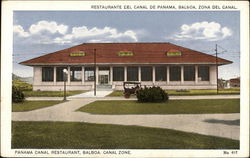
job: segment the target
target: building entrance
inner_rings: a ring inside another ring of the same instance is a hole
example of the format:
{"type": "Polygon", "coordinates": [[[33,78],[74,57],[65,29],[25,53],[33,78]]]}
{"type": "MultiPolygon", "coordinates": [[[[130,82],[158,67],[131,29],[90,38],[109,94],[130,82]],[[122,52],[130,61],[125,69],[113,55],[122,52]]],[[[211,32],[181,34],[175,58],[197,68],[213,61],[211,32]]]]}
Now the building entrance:
{"type": "Polygon", "coordinates": [[[108,82],[109,76],[107,75],[99,75],[99,83],[103,85],[104,84],[108,84],[108,82]]]}
{"type": "Polygon", "coordinates": [[[99,85],[107,85],[109,83],[110,75],[109,76],[110,71],[109,67],[99,67],[99,72],[98,81],[99,85]]]}

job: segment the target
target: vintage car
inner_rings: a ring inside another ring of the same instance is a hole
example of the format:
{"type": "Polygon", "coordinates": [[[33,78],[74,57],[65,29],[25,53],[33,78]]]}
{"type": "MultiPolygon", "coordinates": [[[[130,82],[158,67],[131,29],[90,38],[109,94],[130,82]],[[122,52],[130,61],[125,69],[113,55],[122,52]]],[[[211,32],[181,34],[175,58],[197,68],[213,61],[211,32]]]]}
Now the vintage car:
{"type": "Polygon", "coordinates": [[[141,83],[139,82],[125,82],[123,83],[124,89],[124,96],[125,98],[129,98],[131,94],[136,94],[136,93],[140,88],[141,90],[141,83]]]}

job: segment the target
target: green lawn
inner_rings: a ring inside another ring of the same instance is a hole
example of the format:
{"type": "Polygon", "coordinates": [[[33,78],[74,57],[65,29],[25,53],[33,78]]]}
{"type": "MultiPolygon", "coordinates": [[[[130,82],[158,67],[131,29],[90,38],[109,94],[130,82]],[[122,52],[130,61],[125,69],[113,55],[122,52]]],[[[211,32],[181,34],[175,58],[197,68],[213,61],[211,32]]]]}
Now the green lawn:
{"type": "Polygon", "coordinates": [[[203,99],[201,100],[170,100],[164,103],[140,103],[136,101],[130,101],[132,100],[126,101],[96,101],[84,106],[77,110],[78,111],[86,112],[94,114],[192,114],[215,113],[240,113],[240,99],[203,99]]]}
{"type": "Polygon", "coordinates": [[[62,103],[64,101],[25,101],[21,103],[13,103],[12,106],[12,112],[18,112],[29,111],[42,108],[55,105],[56,104],[62,103]]]}
{"type": "MultiPolygon", "coordinates": [[[[26,97],[62,97],[64,96],[64,92],[62,91],[24,91],[25,98],[26,97]]],[[[67,91],[66,94],[68,96],[74,95],[86,92],[87,91],[67,91]]]]}
{"type": "MultiPolygon", "coordinates": [[[[189,95],[217,95],[217,91],[215,90],[203,89],[205,90],[194,90],[182,91],[170,90],[166,90],[167,93],[171,96],[178,95],[182,96],[189,95]]],[[[220,95],[224,94],[222,95],[231,94],[240,94],[240,89],[238,88],[232,88],[228,89],[220,89],[218,94],[220,95]]],[[[115,91],[110,94],[107,96],[115,97],[119,96],[123,96],[123,91],[115,91]]]]}
{"type": "Polygon", "coordinates": [[[12,149],[23,148],[44,149],[48,148],[57,149],[239,149],[239,141],[223,138],[190,133],[167,129],[153,128],[134,126],[111,125],[105,124],[96,124],[76,122],[23,122],[20,121],[16,122],[12,122],[12,149]]]}
{"type": "MultiPolygon", "coordinates": [[[[124,96],[124,92],[122,91],[113,91],[112,93],[107,96],[112,97],[119,97],[124,96]]],[[[129,97],[134,97],[137,96],[133,94],[129,97]]]]}

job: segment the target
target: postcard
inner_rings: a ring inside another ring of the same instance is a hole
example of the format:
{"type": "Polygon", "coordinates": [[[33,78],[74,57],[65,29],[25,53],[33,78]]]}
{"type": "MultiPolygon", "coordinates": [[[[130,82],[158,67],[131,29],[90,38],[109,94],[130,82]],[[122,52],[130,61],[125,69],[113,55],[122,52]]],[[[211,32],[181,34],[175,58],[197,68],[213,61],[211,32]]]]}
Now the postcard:
{"type": "Polygon", "coordinates": [[[249,151],[249,2],[245,1],[104,1],[3,1],[2,15],[1,74],[1,156],[6,157],[249,157],[249,151]]]}

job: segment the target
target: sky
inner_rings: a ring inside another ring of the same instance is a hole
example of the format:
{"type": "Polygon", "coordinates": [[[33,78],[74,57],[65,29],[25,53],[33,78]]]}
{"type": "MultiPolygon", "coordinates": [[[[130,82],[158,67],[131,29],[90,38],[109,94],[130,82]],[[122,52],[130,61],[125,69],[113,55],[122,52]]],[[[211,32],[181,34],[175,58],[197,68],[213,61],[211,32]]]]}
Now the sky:
{"type": "Polygon", "coordinates": [[[205,53],[215,55],[215,45],[218,44],[218,56],[225,59],[233,61],[233,64],[225,65],[219,67],[219,78],[228,79],[240,76],[240,11],[148,11],[15,11],[13,19],[13,73],[19,76],[26,77],[33,77],[33,72],[32,67],[20,65],[20,62],[49,53],[83,43],[108,42],[168,42],[205,53]]]}

